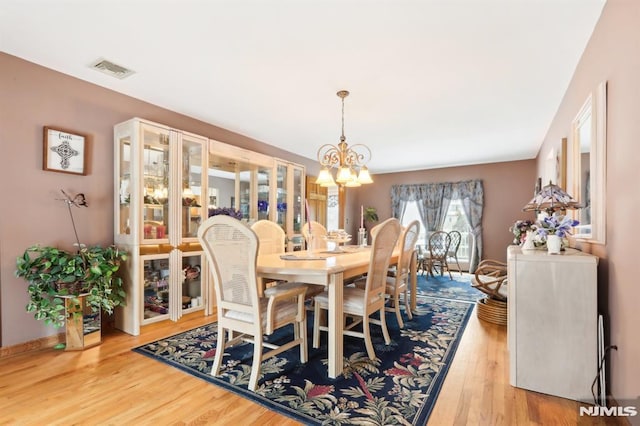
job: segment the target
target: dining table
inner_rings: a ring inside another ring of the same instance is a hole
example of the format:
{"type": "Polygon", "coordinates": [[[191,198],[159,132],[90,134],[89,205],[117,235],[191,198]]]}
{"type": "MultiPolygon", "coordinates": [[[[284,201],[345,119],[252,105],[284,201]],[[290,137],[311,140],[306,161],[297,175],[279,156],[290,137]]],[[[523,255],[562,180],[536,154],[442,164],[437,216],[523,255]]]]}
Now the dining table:
{"type": "MultiPolygon", "coordinates": [[[[368,273],[371,254],[371,246],[343,246],[341,252],[318,251],[298,251],[281,254],[269,254],[257,256],[257,275],[261,288],[268,281],[285,281],[326,286],[328,293],[328,377],[337,378],[343,371],[343,290],[344,282],[368,273]]],[[[411,309],[415,310],[416,280],[416,257],[414,252],[411,263],[410,282],[411,309]]],[[[401,251],[397,247],[391,256],[390,265],[396,264],[401,251]]]]}

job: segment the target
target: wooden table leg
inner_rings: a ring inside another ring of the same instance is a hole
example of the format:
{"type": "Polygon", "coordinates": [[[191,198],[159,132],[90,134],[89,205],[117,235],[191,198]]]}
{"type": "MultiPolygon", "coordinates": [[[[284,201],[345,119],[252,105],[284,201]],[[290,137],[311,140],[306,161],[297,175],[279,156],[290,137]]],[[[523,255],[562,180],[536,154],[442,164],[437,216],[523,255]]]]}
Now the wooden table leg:
{"type": "Polygon", "coordinates": [[[410,308],[413,313],[416,309],[417,299],[417,253],[418,252],[414,251],[411,258],[410,267],[410,308]]]}
{"type": "Polygon", "coordinates": [[[328,290],[328,351],[328,377],[335,378],[342,374],[343,368],[343,274],[340,272],[331,275],[328,290]]]}

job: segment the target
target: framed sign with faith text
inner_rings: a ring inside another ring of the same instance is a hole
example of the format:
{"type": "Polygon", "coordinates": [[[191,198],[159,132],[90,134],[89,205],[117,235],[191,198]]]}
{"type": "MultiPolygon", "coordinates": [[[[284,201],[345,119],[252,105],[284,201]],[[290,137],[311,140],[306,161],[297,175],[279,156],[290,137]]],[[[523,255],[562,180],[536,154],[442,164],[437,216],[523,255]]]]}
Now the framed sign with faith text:
{"type": "Polygon", "coordinates": [[[43,166],[43,170],[82,175],[86,175],[86,145],[87,139],[86,135],[57,128],[51,127],[44,127],[43,166]]]}

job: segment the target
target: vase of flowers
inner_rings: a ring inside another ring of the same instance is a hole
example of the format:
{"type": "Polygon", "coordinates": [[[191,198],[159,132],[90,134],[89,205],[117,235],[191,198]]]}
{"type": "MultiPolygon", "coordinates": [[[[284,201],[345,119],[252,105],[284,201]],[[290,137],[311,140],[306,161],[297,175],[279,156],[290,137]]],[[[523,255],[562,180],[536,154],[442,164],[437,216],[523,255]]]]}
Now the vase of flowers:
{"type": "Polygon", "coordinates": [[[567,216],[555,214],[545,217],[535,223],[536,231],[540,238],[546,241],[548,253],[551,254],[559,254],[562,249],[562,244],[567,235],[571,235],[571,229],[579,224],[579,221],[573,219],[567,216]]]}
{"type": "Polygon", "coordinates": [[[534,231],[535,229],[534,223],[530,220],[517,220],[513,226],[509,229],[514,235],[513,245],[522,245],[526,243],[527,237],[531,237],[531,231],[534,231]]]}
{"type": "Polygon", "coordinates": [[[560,237],[557,235],[551,234],[547,236],[547,248],[548,254],[560,254],[562,247],[562,241],[560,237]]]}

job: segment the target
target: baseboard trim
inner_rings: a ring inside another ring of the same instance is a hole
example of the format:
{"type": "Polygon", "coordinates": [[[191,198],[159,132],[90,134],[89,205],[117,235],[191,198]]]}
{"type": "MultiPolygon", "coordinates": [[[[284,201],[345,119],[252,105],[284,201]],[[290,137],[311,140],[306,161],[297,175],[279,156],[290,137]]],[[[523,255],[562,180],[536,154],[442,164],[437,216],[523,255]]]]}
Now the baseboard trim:
{"type": "Polygon", "coordinates": [[[60,343],[65,343],[65,336],[64,332],[59,334],[45,337],[30,341],[7,347],[0,347],[0,359],[23,353],[52,347],[60,343]]]}

